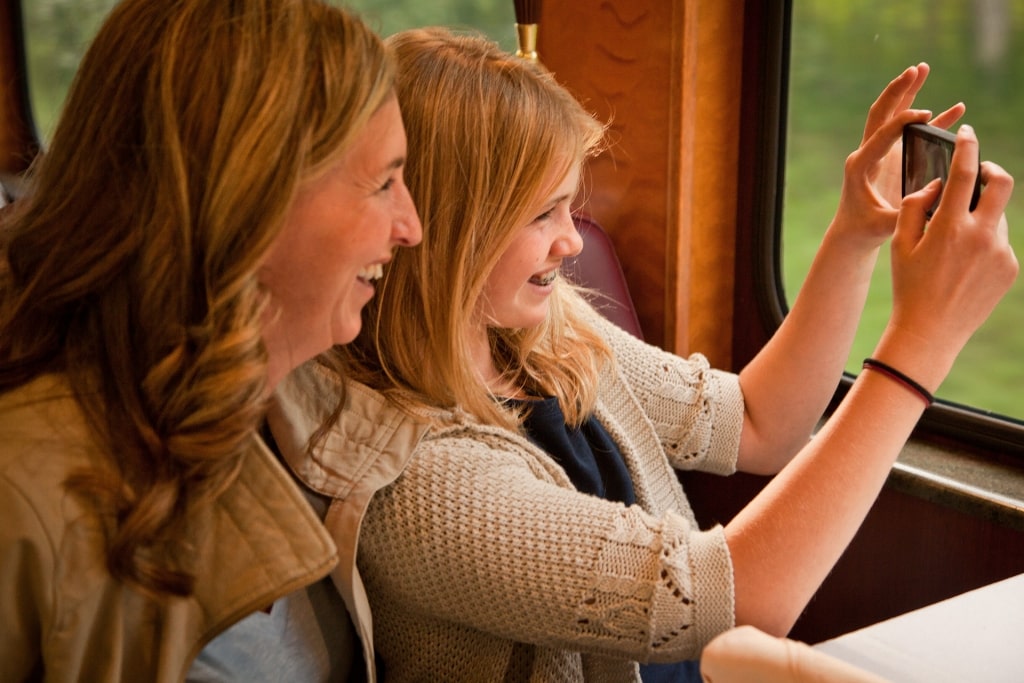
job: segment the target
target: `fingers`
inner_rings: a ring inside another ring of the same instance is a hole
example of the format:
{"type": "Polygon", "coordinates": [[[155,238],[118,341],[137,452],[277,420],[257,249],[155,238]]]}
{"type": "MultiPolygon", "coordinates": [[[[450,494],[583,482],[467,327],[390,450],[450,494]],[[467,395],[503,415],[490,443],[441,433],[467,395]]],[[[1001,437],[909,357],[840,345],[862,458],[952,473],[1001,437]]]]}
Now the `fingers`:
{"type": "Polygon", "coordinates": [[[866,134],[861,146],[855,154],[859,163],[873,164],[884,157],[895,144],[901,140],[903,128],[909,123],[924,123],[931,118],[931,112],[924,110],[905,109],[895,114],[876,129],[872,131],[870,135],[866,134]]]}
{"type": "Polygon", "coordinates": [[[996,221],[1003,212],[1012,194],[1014,183],[1013,177],[997,164],[990,162],[978,163],[978,141],[971,126],[963,125],[958,129],[956,144],[950,166],[949,175],[944,184],[941,202],[935,213],[936,218],[945,216],[956,217],[969,211],[978,177],[984,187],[974,211],[983,222],[996,221]]]}
{"type": "Polygon", "coordinates": [[[928,123],[933,126],[945,129],[949,129],[962,117],[966,110],[964,103],[960,102],[941,113],[928,123]]]}
{"type": "Polygon", "coordinates": [[[931,181],[920,190],[905,197],[902,203],[893,237],[893,248],[903,252],[910,252],[923,235],[927,217],[927,211],[932,207],[939,196],[942,186],[940,179],[936,178],[931,181]]]}
{"type": "Polygon", "coordinates": [[[980,175],[984,189],[975,211],[981,211],[986,214],[993,213],[1002,213],[1010,199],[1014,186],[1014,178],[1000,166],[987,160],[980,165],[980,175]]]}
{"type": "Polygon", "coordinates": [[[926,81],[930,71],[930,66],[926,63],[922,62],[913,67],[908,68],[907,71],[911,69],[915,69],[915,77],[903,97],[897,105],[896,110],[905,109],[910,107],[926,81]]]}
{"type": "MultiPolygon", "coordinates": [[[[1013,192],[1014,178],[999,165],[989,161],[978,164],[978,140],[971,126],[963,125],[958,129],[956,143],[951,162],[948,176],[943,185],[941,201],[935,212],[934,230],[945,230],[942,224],[958,222],[960,217],[972,212],[971,205],[976,185],[980,179],[983,190],[973,211],[978,223],[989,224],[999,224],[1005,230],[1005,220],[1001,218],[1013,192]]],[[[911,206],[915,206],[919,193],[907,197],[911,206]]]]}
{"type": "Polygon", "coordinates": [[[881,126],[896,113],[909,107],[913,102],[928,76],[929,68],[925,62],[908,68],[889,83],[869,109],[863,139],[867,139],[881,126]]]}
{"type": "Polygon", "coordinates": [[[978,142],[972,127],[963,124],[958,130],[956,143],[950,166],[949,176],[946,183],[942,204],[946,206],[948,211],[958,215],[969,210],[971,198],[973,193],[979,170],[979,159],[978,142]]]}
{"type": "Polygon", "coordinates": [[[868,141],[868,145],[877,145],[886,150],[895,142],[901,140],[904,127],[912,123],[925,123],[931,118],[932,114],[929,110],[906,109],[897,113],[876,132],[875,137],[880,138],[877,142],[868,141]]]}

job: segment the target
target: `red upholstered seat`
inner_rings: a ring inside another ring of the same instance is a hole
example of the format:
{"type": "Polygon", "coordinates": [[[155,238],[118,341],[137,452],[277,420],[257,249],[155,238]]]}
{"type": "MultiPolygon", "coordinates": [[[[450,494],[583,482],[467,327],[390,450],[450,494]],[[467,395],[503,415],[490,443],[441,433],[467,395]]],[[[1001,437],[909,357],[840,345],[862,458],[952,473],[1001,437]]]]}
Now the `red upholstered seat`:
{"type": "Polygon", "coordinates": [[[574,217],[584,244],[581,254],[575,259],[564,264],[563,272],[570,280],[592,291],[591,301],[599,311],[616,324],[642,340],[643,334],[615,248],[608,235],[598,223],[584,213],[574,217]]]}

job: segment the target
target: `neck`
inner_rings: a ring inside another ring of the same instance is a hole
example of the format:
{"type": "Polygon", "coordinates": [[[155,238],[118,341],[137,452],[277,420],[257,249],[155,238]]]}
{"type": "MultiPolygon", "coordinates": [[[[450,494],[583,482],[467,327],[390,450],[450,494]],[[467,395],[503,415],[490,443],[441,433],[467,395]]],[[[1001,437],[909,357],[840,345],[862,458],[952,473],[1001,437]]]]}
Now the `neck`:
{"type": "Polygon", "coordinates": [[[526,398],[527,394],[524,389],[502,373],[497,366],[491,350],[486,328],[482,328],[474,338],[470,345],[473,366],[481,382],[494,396],[519,399],[526,398]]]}

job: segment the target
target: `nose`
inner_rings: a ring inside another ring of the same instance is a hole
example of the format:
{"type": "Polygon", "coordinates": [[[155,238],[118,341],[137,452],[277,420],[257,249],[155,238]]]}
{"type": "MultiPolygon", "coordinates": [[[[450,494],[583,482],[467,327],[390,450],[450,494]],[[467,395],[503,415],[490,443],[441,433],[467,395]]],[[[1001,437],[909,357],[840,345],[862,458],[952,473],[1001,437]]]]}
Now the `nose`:
{"type": "Polygon", "coordinates": [[[560,216],[559,225],[560,232],[552,247],[552,252],[557,256],[564,258],[571,258],[580,254],[583,248],[583,240],[570,213],[566,211],[560,216]]]}
{"type": "Polygon", "coordinates": [[[392,224],[392,236],[395,242],[403,246],[410,247],[420,243],[422,239],[422,227],[417,211],[407,187],[402,182],[397,212],[392,224]]]}

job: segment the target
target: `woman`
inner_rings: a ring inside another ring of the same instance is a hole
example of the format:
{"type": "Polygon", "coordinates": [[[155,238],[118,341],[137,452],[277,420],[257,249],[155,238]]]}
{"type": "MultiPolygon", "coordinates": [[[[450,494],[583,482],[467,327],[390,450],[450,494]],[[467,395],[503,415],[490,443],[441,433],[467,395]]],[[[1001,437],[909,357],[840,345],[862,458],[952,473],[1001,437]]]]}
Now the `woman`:
{"type": "MultiPolygon", "coordinates": [[[[331,453],[358,448],[369,462],[383,455],[406,469],[390,486],[362,493],[344,528],[359,535],[358,571],[350,570],[349,592],[373,608],[374,635],[386,680],[632,680],[640,676],[636,661],[670,663],[695,659],[710,639],[738,623],[785,634],[855,533],[908,435],[965,341],[1009,287],[1018,270],[1002,213],[1013,179],[991,162],[980,167],[986,188],[974,213],[968,212],[978,150],[974,133],[963,127],[942,204],[924,232],[925,210],[937,196],[937,183],[900,203],[875,182],[898,161],[891,152],[906,123],[928,121],[930,113],[908,108],[928,75],[927,65],[912,66],[889,84],[869,112],[863,142],[848,159],[840,205],[798,299],[778,333],[739,375],[710,369],[704,357],[680,358],[645,344],[602,319],[558,273],[582,248],[570,214],[585,158],[600,148],[603,130],[544,70],[500,52],[484,40],[421,29],[388,39],[398,62],[398,93],[410,140],[407,177],[425,229],[421,247],[396,254],[357,341],[338,350],[346,378],[308,367],[288,392],[291,408],[274,412],[295,428],[284,457],[344,499],[361,470],[343,468],[331,453]],[[895,309],[870,365],[823,431],[809,439],[841,376],[879,248],[892,237],[895,309]],[[780,474],[726,526],[699,530],[672,468],[780,474]],[[306,455],[305,440],[340,387],[349,395],[341,421],[306,455]],[[386,441],[358,415],[389,404],[386,441]],[[889,367],[924,385],[905,384],[889,367]],[[295,414],[313,410],[304,429],[295,414]]],[[[663,674],[682,681],[686,671],[644,668],[644,680],[663,674]]],[[[964,112],[959,104],[933,120],[946,127],[964,112]]]]}
{"type": "MultiPolygon", "coordinates": [[[[338,560],[336,548],[305,498],[259,436],[268,397],[289,369],[358,334],[361,308],[373,295],[375,280],[396,246],[418,243],[421,228],[402,178],[406,139],[393,89],[394,68],[379,38],[353,16],[315,0],[125,0],[112,11],[84,58],[51,144],[28,180],[28,193],[4,211],[0,233],[3,265],[0,287],[0,562],[0,679],[181,681],[202,646],[248,613],[281,603],[324,578],[338,560]]],[[[282,649],[281,659],[308,650],[302,642],[282,649]]]]}

